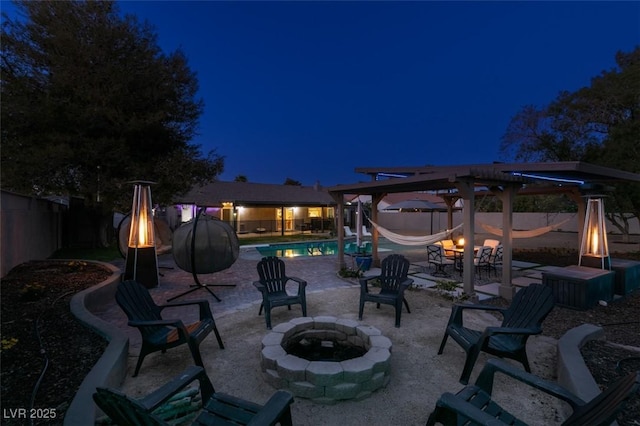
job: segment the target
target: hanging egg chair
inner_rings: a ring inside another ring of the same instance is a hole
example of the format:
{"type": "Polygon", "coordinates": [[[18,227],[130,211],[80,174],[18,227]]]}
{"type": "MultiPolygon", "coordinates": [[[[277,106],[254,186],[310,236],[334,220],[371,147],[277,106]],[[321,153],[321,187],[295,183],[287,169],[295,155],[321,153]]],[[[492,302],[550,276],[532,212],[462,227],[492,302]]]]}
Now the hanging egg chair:
{"type": "MultiPolygon", "coordinates": [[[[184,271],[192,273],[196,284],[191,290],[169,299],[169,301],[198,289],[203,288],[213,295],[216,300],[221,301],[206,285],[200,283],[197,274],[206,274],[218,272],[227,269],[233,265],[239,256],[239,241],[233,228],[226,222],[203,214],[201,209],[192,220],[183,224],[173,232],[172,252],[176,265],[184,271]]],[[[210,286],[229,286],[222,284],[216,284],[210,286]]]]}

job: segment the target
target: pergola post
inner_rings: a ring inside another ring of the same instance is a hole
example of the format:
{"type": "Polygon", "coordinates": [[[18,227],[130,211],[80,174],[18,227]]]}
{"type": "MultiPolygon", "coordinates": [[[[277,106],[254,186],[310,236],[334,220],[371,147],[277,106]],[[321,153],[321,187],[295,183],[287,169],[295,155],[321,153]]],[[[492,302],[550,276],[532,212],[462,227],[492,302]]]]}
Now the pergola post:
{"type": "Polygon", "coordinates": [[[586,200],[583,195],[579,190],[574,190],[567,195],[576,203],[577,207],[577,221],[578,219],[577,228],[577,232],[578,238],[576,246],[578,247],[583,237],[583,230],[586,214],[586,200]]]}
{"type": "Polygon", "coordinates": [[[474,216],[475,202],[474,179],[466,179],[464,180],[455,180],[455,185],[462,197],[463,201],[463,235],[465,243],[463,257],[463,290],[465,294],[472,298],[475,296],[474,285],[475,280],[474,253],[474,241],[475,231],[474,216]]]}
{"type": "Polygon", "coordinates": [[[492,187],[491,190],[494,195],[499,198],[502,203],[502,234],[503,256],[502,279],[499,289],[499,296],[508,300],[512,300],[515,290],[512,283],[512,266],[513,234],[513,202],[517,193],[521,186],[519,183],[502,187],[492,187]]]}
{"type": "MultiPolygon", "coordinates": [[[[376,267],[380,267],[380,260],[378,252],[379,239],[379,235],[378,231],[376,227],[372,227],[372,264],[376,267]]],[[[375,193],[371,195],[372,204],[371,219],[374,223],[378,223],[378,205],[386,195],[386,193],[375,193]]]]}
{"type": "Polygon", "coordinates": [[[329,193],[337,204],[335,218],[336,224],[336,228],[338,240],[338,254],[337,258],[338,262],[338,271],[342,270],[346,268],[346,263],[344,257],[344,198],[343,194],[329,193]]]}

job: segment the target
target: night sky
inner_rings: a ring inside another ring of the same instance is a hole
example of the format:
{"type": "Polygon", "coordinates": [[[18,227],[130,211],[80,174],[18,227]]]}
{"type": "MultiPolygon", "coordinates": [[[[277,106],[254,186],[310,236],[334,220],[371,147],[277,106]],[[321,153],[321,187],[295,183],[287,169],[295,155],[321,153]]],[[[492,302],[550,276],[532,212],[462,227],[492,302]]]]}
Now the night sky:
{"type": "Polygon", "coordinates": [[[161,48],[167,53],[182,47],[199,79],[201,97],[206,105],[195,142],[226,157],[222,181],[244,174],[250,182],[281,183],[288,177],[310,186],[318,181],[325,186],[369,180],[366,176],[354,173],[355,167],[442,165],[499,161],[498,146],[511,118],[525,105],[545,106],[563,90],[574,91],[589,84],[591,78],[615,66],[615,52],[630,51],[640,43],[640,2],[254,2],[120,1],[121,12],[132,13],[156,26],[161,48]]]}

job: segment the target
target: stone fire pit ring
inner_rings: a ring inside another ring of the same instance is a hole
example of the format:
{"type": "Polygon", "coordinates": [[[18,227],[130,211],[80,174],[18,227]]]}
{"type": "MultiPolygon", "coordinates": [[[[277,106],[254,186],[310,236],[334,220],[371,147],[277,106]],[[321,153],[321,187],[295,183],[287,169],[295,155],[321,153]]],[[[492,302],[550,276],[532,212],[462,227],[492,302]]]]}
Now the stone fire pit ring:
{"type": "Polygon", "coordinates": [[[362,324],[357,321],[328,316],[298,318],[277,325],[262,339],[261,366],[266,381],[277,389],[287,389],[298,397],[307,398],[319,403],[330,404],[343,400],[351,399],[360,400],[370,396],[374,391],[387,385],[390,378],[390,360],[392,344],[377,328],[362,324]],[[362,347],[367,351],[363,356],[339,362],[310,361],[287,353],[284,348],[286,341],[302,333],[315,337],[339,340],[345,339],[351,343],[362,347]]]}

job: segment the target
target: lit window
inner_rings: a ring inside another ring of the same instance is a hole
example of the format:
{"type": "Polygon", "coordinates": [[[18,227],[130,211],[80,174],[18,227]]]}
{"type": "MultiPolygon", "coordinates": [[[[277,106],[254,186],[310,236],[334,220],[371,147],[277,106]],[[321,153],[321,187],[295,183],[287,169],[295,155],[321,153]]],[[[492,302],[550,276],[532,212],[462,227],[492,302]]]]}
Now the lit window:
{"type": "Polygon", "coordinates": [[[317,218],[322,216],[321,212],[321,208],[308,208],[308,217],[313,218],[317,218]]]}

